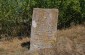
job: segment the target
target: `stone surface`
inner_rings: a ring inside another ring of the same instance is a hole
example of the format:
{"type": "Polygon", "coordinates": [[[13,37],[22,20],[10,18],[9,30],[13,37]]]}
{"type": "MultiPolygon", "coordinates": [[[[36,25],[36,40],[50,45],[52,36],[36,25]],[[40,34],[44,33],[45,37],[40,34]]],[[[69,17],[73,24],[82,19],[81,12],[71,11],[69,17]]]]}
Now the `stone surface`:
{"type": "Polygon", "coordinates": [[[30,50],[35,50],[47,48],[55,48],[55,47],[56,43],[55,45],[56,41],[56,37],[57,33],[55,32],[57,32],[57,28],[58,16],[58,9],[46,9],[34,8],[32,21],[31,34],[31,38],[30,43],[31,41],[30,50]]]}

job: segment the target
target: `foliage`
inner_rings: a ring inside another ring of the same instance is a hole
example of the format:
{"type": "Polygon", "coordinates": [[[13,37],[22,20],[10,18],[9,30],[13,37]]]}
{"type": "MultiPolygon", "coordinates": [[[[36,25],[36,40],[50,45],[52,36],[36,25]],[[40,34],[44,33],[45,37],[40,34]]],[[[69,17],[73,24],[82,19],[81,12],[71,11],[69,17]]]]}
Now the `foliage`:
{"type": "Polygon", "coordinates": [[[74,23],[76,26],[76,24],[80,24],[84,22],[85,22],[85,10],[84,12],[85,8],[85,0],[0,0],[0,35],[2,34],[6,34],[12,36],[21,36],[28,35],[30,33],[31,21],[33,8],[55,8],[59,9],[59,18],[58,27],[59,29],[62,28],[70,27],[71,23],[74,23]]]}

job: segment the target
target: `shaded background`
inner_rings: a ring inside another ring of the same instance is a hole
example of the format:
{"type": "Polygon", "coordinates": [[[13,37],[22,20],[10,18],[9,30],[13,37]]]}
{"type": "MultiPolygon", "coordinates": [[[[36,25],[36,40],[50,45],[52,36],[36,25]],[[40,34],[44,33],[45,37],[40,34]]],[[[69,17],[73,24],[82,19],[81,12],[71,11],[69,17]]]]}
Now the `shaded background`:
{"type": "Polygon", "coordinates": [[[30,35],[31,26],[32,18],[33,8],[55,8],[59,9],[59,14],[58,25],[58,29],[68,28],[69,27],[73,25],[77,25],[80,24],[84,25],[85,23],[85,0],[0,0],[0,38],[4,38],[5,37],[9,38],[20,37],[18,38],[26,37],[30,35]]]}

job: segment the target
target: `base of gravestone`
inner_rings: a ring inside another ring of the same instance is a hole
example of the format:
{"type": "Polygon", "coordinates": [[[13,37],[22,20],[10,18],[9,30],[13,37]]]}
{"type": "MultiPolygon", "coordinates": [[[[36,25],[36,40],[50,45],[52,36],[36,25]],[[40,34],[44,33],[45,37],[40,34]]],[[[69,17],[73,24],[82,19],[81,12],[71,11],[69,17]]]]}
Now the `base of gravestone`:
{"type": "Polygon", "coordinates": [[[45,49],[41,49],[33,51],[29,51],[29,54],[27,55],[58,55],[57,52],[57,48],[43,48],[45,49]]]}
{"type": "Polygon", "coordinates": [[[28,51],[30,52],[26,55],[75,55],[74,51],[73,53],[65,51],[58,52],[58,49],[56,48],[44,48],[46,49],[41,49],[34,51],[28,51]]]}

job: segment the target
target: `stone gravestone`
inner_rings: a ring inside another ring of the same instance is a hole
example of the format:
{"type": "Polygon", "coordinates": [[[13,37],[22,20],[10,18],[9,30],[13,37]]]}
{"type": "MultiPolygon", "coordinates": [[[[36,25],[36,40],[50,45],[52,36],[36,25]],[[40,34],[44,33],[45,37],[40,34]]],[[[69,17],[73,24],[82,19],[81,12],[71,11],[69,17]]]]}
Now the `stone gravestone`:
{"type": "MultiPolygon", "coordinates": [[[[46,9],[38,8],[34,8],[33,13],[32,23],[31,32],[31,41],[30,39],[31,44],[30,47],[30,51],[35,51],[44,49],[48,49],[49,50],[45,50],[44,52],[47,51],[46,52],[50,50],[52,48],[53,49],[57,47],[55,47],[56,43],[55,45],[56,41],[56,35],[57,33],[56,34],[57,30],[58,14],[58,9],[46,9]]],[[[47,54],[42,54],[45,55],[47,54]]],[[[55,51],[55,50],[54,49],[54,51],[55,51]]],[[[51,50],[51,52],[52,52],[52,51],[51,50]]],[[[49,52],[49,54],[50,54],[50,53],[49,52]]],[[[53,54],[54,54],[54,53],[53,52],[53,54]]],[[[31,53],[31,55],[32,55],[32,54],[31,53]]],[[[35,55],[35,54],[34,53],[34,55],[35,55]]],[[[38,55],[38,54],[37,53],[37,55],[38,55]]],[[[51,55],[52,55],[52,54],[51,53],[51,55]]]]}

